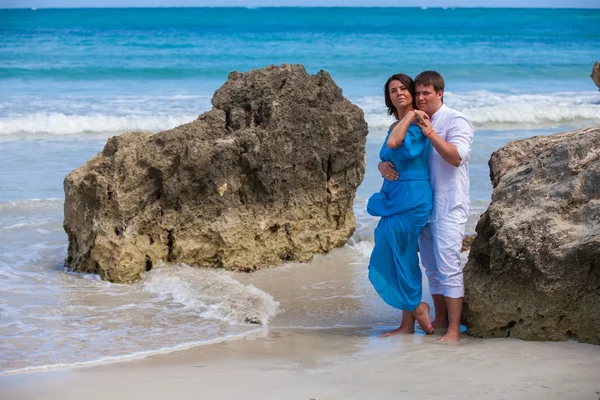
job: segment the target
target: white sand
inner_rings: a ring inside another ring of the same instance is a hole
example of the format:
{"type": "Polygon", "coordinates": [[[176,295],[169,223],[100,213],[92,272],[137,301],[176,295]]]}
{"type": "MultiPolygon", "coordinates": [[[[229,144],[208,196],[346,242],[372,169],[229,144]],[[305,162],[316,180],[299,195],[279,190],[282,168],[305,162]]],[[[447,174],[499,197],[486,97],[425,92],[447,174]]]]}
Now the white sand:
{"type": "MultiPolygon", "coordinates": [[[[251,283],[273,295],[281,304],[281,312],[271,322],[271,329],[258,337],[222,342],[144,359],[90,367],[0,376],[0,400],[55,399],[60,400],[153,399],[368,399],[583,399],[598,400],[600,396],[600,347],[572,342],[527,342],[516,339],[477,339],[466,336],[459,344],[451,345],[436,342],[440,335],[416,335],[379,338],[381,332],[399,321],[400,313],[382,302],[367,281],[366,257],[355,251],[345,248],[336,250],[305,265],[290,264],[249,274],[233,274],[234,278],[246,284],[251,283]],[[341,324],[347,328],[327,329],[293,329],[288,327],[336,326],[341,324]]],[[[424,298],[431,299],[424,284],[424,298]]]]}
{"type": "Polygon", "coordinates": [[[600,346],[573,343],[529,342],[513,339],[477,339],[468,337],[457,345],[436,343],[437,336],[414,335],[381,339],[371,330],[279,330],[270,331],[265,337],[230,341],[140,360],[93,367],[5,376],[0,376],[0,396],[1,400],[24,399],[164,399],[299,399],[598,399],[600,395],[600,346]]]}

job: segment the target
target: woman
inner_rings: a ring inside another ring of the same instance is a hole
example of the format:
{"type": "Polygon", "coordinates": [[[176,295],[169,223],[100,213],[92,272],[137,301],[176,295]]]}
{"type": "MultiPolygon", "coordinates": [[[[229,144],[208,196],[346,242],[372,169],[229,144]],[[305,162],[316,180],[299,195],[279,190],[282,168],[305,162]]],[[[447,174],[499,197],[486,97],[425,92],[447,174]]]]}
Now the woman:
{"type": "Polygon", "coordinates": [[[395,74],[389,78],[384,87],[385,102],[388,109],[388,114],[393,115],[397,121],[391,126],[380,153],[382,163],[380,168],[385,178],[382,188],[369,199],[367,207],[369,214],[381,217],[374,234],[375,242],[369,265],[369,279],[384,301],[396,308],[403,310],[402,323],[399,328],[381,335],[414,333],[414,325],[415,319],[426,333],[433,333],[433,328],[430,321],[428,304],[421,301],[422,291],[422,281],[418,255],[418,237],[426,222],[432,207],[432,193],[429,181],[428,155],[429,149],[428,142],[419,127],[411,122],[416,118],[422,118],[424,113],[415,109],[414,101],[415,93],[413,80],[405,74],[395,74]],[[391,168],[386,168],[385,163],[391,163],[397,172],[397,179],[391,168]]]}

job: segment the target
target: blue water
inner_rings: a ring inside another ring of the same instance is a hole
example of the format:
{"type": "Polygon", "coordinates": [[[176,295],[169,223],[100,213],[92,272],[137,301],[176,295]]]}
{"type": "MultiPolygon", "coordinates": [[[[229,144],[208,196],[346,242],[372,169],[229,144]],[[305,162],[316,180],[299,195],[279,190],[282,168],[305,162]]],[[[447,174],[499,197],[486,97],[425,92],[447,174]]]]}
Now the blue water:
{"type": "Polygon", "coordinates": [[[395,70],[414,75],[426,68],[436,69],[446,77],[449,91],[469,91],[475,89],[553,91],[586,90],[592,86],[584,79],[598,55],[600,10],[492,9],[346,8],[315,9],[305,8],[204,8],[174,9],[146,9],[0,10],[0,56],[3,60],[0,75],[3,86],[9,90],[15,85],[30,93],[47,93],[49,88],[57,88],[74,93],[98,91],[100,81],[106,93],[148,92],[147,82],[152,81],[156,93],[194,92],[217,88],[232,70],[243,71],[271,64],[302,63],[311,74],[325,68],[349,95],[378,95],[381,84],[395,70]],[[44,81],[44,86],[27,84],[44,81]]]}
{"type": "MultiPolygon", "coordinates": [[[[589,76],[594,62],[600,58],[600,10],[388,8],[163,8],[159,9],[74,9],[0,10],[0,372],[56,364],[69,364],[147,352],[244,333],[243,310],[209,316],[206,310],[225,308],[236,289],[220,295],[214,304],[200,298],[207,285],[189,289],[180,280],[209,279],[189,271],[163,269],[134,287],[104,284],[93,277],[68,274],[61,268],[66,254],[67,238],[62,228],[63,177],[100,151],[108,137],[130,130],[162,131],[190,121],[211,108],[210,98],[231,71],[246,71],[272,64],[301,63],[310,74],[327,69],[347,98],[362,108],[369,126],[366,176],[356,196],[357,232],[348,251],[360,259],[355,279],[367,279],[358,272],[365,269],[375,221],[363,211],[367,197],[381,186],[381,178],[376,172],[377,154],[390,121],[383,103],[382,86],[391,73],[404,72],[413,76],[425,69],[438,70],[446,80],[445,103],[466,113],[476,128],[470,165],[472,210],[467,229],[472,234],[480,213],[488,206],[491,192],[487,162],[491,153],[511,140],[575,129],[600,122],[600,95],[589,76]],[[115,315],[127,321],[130,305],[144,306],[143,317],[159,315],[163,324],[145,326],[143,318],[126,328],[114,326],[115,315]],[[101,326],[104,340],[114,344],[109,350],[98,344],[74,347],[101,326]],[[172,326],[179,327],[179,337],[171,333],[172,326]],[[223,320],[232,325],[223,329],[223,320]],[[91,301],[89,292],[98,293],[91,301]]],[[[337,319],[317,313],[309,325],[346,324],[362,311],[365,315],[390,315],[373,309],[373,299],[367,308],[335,314],[337,319]]],[[[263,319],[271,318],[275,300],[245,285],[241,293],[261,297],[263,319]]],[[[290,307],[275,323],[297,324],[290,307]]],[[[352,298],[371,299],[371,292],[359,290],[352,298]]],[[[347,253],[330,256],[344,264],[347,253]]],[[[395,323],[384,318],[368,323],[395,323]]]]}

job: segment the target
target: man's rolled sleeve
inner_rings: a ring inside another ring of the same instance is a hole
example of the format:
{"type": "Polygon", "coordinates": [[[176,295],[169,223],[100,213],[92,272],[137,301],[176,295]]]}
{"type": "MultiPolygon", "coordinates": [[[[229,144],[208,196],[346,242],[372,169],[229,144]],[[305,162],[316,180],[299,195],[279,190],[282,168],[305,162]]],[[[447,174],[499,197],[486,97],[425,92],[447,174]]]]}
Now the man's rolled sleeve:
{"type": "Polygon", "coordinates": [[[458,115],[453,118],[451,123],[451,127],[448,131],[447,138],[447,142],[456,146],[461,160],[459,167],[469,160],[471,151],[471,146],[474,134],[474,130],[472,125],[468,119],[463,116],[458,115]]]}

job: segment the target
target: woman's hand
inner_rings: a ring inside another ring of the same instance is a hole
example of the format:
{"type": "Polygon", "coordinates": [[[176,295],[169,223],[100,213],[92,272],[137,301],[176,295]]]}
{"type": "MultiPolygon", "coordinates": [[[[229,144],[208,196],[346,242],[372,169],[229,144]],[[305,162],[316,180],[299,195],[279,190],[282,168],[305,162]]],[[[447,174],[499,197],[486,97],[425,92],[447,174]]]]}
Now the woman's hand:
{"type": "Polygon", "coordinates": [[[429,116],[424,112],[420,110],[413,110],[415,114],[415,118],[414,120],[415,124],[419,126],[422,130],[423,134],[427,136],[428,133],[433,130],[433,129],[429,116]]]}
{"type": "Polygon", "coordinates": [[[383,161],[378,164],[378,169],[381,173],[382,177],[388,180],[393,181],[398,179],[398,174],[394,167],[393,163],[392,163],[388,161],[383,161]]]}

